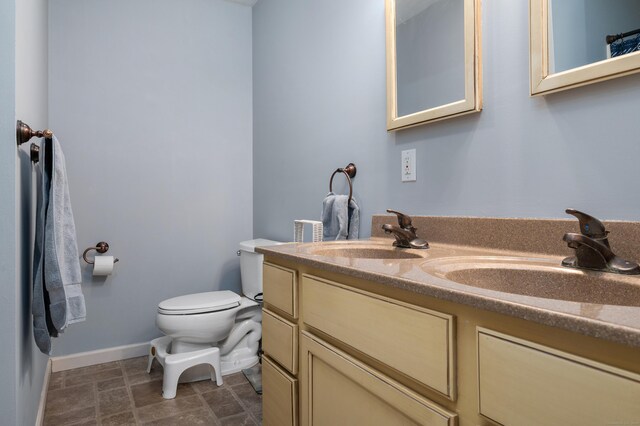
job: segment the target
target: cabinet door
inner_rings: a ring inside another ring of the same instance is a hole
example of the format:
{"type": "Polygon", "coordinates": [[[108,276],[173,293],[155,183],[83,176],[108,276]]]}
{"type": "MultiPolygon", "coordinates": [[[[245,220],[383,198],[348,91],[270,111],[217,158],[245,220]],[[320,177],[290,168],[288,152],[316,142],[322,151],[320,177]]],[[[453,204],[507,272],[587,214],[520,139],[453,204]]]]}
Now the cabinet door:
{"type": "Polygon", "coordinates": [[[358,361],[307,332],[302,332],[300,353],[301,359],[300,371],[301,393],[301,424],[319,426],[360,425],[374,426],[403,425],[417,425],[452,426],[456,421],[456,415],[447,411],[370,367],[358,361]]]}
{"type": "Polygon", "coordinates": [[[631,425],[640,423],[640,376],[537,344],[483,328],[478,328],[478,369],[480,413],[500,424],[510,426],[569,425],[581,426],[600,425],[631,425]]]}
{"type": "Polygon", "coordinates": [[[263,424],[266,426],[297,426],[297,380],[291,377],[267,357],[263,357],[262,370],[263,398],[263,424]]]}

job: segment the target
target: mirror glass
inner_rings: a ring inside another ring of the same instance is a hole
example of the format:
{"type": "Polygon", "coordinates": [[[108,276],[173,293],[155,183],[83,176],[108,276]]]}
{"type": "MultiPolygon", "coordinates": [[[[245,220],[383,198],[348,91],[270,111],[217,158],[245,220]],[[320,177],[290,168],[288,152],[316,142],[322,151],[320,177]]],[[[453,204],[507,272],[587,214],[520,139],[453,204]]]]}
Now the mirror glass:
{"type": "Polygon", "coordinates": [[[464,99],[465,94],[464,73],[464,0],[396,0],[396,17],[397,115],[402,116],[464,99]]]}
{"type": "Polygon", "coordinates": [[[635,73],[640,72],[640,0],[530,0],[530,95],[544,95],[635,73]]]}
{"type": "Polygon", "coordinates": [[[640,50],[640,0],[548,0],[548,29],[549,73],[553,74],[627,54],[640,50]]]}
{"type": "Polygon", "coordinates": [[[394,130],[474,112],[481,111],[480,55],[479,24],[480,0],[386,0],[387,94],[387,130],[394,130]]]}

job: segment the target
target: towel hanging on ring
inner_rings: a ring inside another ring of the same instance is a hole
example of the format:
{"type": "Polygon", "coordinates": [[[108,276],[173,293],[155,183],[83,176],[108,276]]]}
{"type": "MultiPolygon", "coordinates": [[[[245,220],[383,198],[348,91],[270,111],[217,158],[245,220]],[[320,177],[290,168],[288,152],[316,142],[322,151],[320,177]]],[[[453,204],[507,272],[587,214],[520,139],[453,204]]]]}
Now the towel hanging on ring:
{"type": "Polygon", "coordinates": [[[323,201],[322,219],[323,225],[323,241],[340,240],[349,240],[358,239],[359,231],[359,208],[353,196],[350,201],[348,195],[340,195],[330,192],[323,201]]]}

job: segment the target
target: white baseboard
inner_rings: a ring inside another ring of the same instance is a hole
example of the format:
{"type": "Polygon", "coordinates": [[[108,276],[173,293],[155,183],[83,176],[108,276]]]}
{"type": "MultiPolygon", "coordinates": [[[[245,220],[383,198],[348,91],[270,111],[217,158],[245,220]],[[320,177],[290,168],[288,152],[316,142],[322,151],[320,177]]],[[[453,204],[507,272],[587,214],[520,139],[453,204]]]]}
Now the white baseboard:
{"type": "Polygon", "coordinates": [[[51,358],[51,371],[56,372],[115,361],[147,355],[149,352],[149,342],[135,344],[115,347],[98,350],[51,358]]]}
{"type": "Polygon", "coordinates": [[[43,426],[45,412],[48,389],[52,370],[52,363],[50,358],[47,363],[44,375],[43,386],[41,391],[41,395],[36,418],[35,426],[43,426]]]}

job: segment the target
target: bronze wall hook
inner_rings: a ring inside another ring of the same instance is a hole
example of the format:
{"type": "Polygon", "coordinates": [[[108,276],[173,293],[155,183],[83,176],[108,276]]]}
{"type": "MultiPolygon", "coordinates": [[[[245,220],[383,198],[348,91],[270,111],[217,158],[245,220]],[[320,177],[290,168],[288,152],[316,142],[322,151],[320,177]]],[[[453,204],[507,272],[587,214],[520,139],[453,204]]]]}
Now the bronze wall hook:
{"type": "Polygon", "coordinates": [[[38,163],[39,161],[39,156],[40,148],[36,143],[32,143],[30,147],[30,160],[34,163],[38,163]]]}
{"type": "Polygon", "coordinates": [[[51,130],[47,129],[40,131],[35,131],[28,125],[20,120],[17,120],[16,131],[16,135],[17,145],[19,146],[29,141],[33,137],[52,139],[53,133],[51,130]]]}

